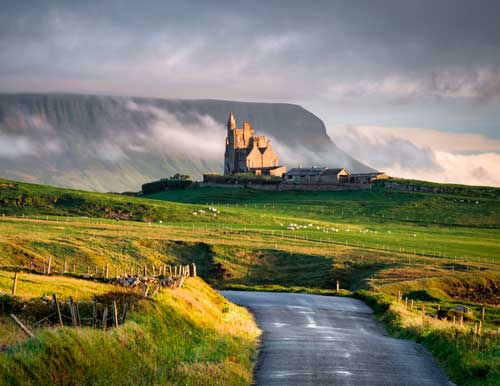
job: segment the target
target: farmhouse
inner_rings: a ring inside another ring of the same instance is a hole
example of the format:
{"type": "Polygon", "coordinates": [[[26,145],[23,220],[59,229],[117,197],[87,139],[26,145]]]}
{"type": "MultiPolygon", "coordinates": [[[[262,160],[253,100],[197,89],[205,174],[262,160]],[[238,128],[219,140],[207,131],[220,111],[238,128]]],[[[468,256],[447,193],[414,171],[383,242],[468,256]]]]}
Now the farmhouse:
{"type": "Polygon", "coordinates": [[[383,172],[374,172],[372,173],[365,173],[351,174],[349,177],[349,183],[362,184],[370,184],[374,181],[378,179],[382,179],[389,178],[388,175],[383,172]]]}
{"type": "Polygon", "coordinates": [[[306,168],[298,167],[291,170],[283,175],[283,183],[304,184],[331,184],[348,183],[351,175],[345,168],[337,168],[315,167],[306,168]]]}
{"type": "Polygon", "coordinates": [[[226,146],[224,158],[224,174],[229,175],[237,173],[252,173],[256,175],[261,175],[282,176],[286,171],[286,167],[279,165],[278,157],[271,145],[271,141],[262,135],[256,136],[253,128],[249,122],[244,122],[242,128],[237,128],[234,115],[230,112],[227,126],[227,130],[226,146]]]}

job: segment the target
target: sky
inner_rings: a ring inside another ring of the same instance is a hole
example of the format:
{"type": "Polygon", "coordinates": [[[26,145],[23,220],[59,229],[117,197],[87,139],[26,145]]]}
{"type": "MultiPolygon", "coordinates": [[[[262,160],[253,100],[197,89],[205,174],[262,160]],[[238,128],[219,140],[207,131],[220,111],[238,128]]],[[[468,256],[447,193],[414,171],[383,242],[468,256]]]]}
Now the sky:
{"type": "Polygon", "coordinates": [[[97,1],[3,0],[0,16],[0,92],[70,92],[176,98],[211,98],[232,100],[299,103],[321,118],[335,142],[354,156],[376,168],[407,177],[421,177],[441,181],[500,185],[500,1],[425,0],[293,1],[168,1],[97,1]],[[457,175],[458,166],[467,172],[457,175]]]}

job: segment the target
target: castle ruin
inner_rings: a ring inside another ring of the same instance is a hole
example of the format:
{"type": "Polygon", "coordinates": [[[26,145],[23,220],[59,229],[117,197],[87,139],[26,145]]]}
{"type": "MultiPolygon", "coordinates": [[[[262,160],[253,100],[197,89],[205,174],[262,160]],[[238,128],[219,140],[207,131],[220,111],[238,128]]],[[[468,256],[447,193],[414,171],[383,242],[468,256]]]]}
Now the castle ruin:
{"type": "Polygon", "coordinates": [[[286,171],[286,167],[279,165],[278,157],[271,146],[271,141],[262,135],[256,136],[253,128],[249,122],[243,122],[243,128],[236,128],[236,121],[234,115],[230,112],[227,127],[226,147],[224,159],[224,174],[227,175],[238,173],[252,173],[256,175],[263,175],[282,176],[286,171]]]}

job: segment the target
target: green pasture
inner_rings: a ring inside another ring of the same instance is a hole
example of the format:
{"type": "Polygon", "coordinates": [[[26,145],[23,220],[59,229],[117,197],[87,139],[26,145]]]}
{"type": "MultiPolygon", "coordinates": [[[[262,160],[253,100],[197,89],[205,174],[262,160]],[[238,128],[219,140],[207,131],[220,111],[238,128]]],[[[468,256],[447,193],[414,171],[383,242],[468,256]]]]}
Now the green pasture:
{"type": "MultiPolygon", "coordinates": [[[[107,264],[111,275],[152,269],[161,265],[196,263],[199,275],[218,288],[302,292],[360,296],[379,310],[392,333],[420,340],[441,360],[456,383],[462,385],[487,384],[498,375],[498,339],[493,335],[500,322],[498,307],[500,248],[500,201],[497,189],[429,184],[411,181],[406,183],[439,189],[441,193],[423,193],[389,190],[379,186],[367,191],[317,192],[280,192],[232,188],[197,188],[167,191],[145,197],[92,193],[0,180],[0,265],[6,266],[0,273],[0,291],[10,292],[14,267],[24,267],[18,283],[19,297],[29,297],[52,291],[67,295],[76,291],[84,297],[110,288],[105,284],[80,280],[82,274],[99,277],[107,264]],[[471,307],[463,326],[452,323],[457,304],[471,307]],[[66,276],[49,276],[29,273],[29,268],[42,271],[50,258],[54,275],[59,275],[67,264],[66,276]],[[414,309],[403,307],[396,299],[398,293],[414,301],[414,309]],[[481,321],[485,332],[480,338],[470,332],[481,321]],[[481,320],[483,306],[486,319],[481,320]]],[[[223,319],[230,316],[225,307],[217,312],[218,319],[196,331],[183,325],[171,334],[176,339],[186,337],[178,331],[192,331],[196,338],[179,347],[189,353],[178,362],[168,362],[169,374],[149,374],[148,382],[175,378],[196,384],[207,371],[229,384],[249,384],[251,364],[248,360],[256,337],[256,331],[242,344],[246,331],[238,331],[236,344],[223,319]],[[207,330],[214,331],[224,328],[204,345],[199,340],[207,330]],[[244,354],[233,369],[231,355],[243,348],[244,354]],[[214,341],[230,344],[230,349],[222,350],[214,341]],[[203,355],[192,353],[202,349],[203,355]]],[[[45,359],[24,345],[0,363],[0,371],[13,380],[24,363],[34,363],[38,373],[43,374],[45,359]]],[[[58,356],[68,339],[88,341],[93,351],[94,332],[81,329],[80,333],[43,331],[37,338],[40,345],[55,350],[58,356]]],[[[154,321],[170,326],[178,319],[158,317],[172,308],[194,303],[190,294],[182,293],[165,308],[161,301],[150,305],[154,321]]],[[[136,331],[163,336],[164,332],[137,316],[129,325],[116,330],[119,335],[134,342],[136,331]]],[[[107,335],[105,355],[117,357],[124,366],[131,358],[118,349],[112,333],[107,335]]],[[[4,342],[17,342],[19,338],[5,314],[0,325],[6,332],[4,342]]],[[[152,363],[169,360],[157,352],[143,359],[152,363]]],[[[96,370],[96,377],[101,377],[111,365],[103,360],[103,367],[96,370]]],[[[169,339],[160,340],[159,348],[172,347],[169,339]]],[[[207,309],[202,311],[194,322],[204,322],[207,309]]],[[[113,372],[110,379],[123,381],[122,373],[113,372]]],[[[210,291],[199,283],[198,292],[210,291]]],[[[83,353],[71,352],[72,358],[79,358],[83,353]]],[[[28,380],[30,375],[21,372],[23,379],[28,380]]]]}

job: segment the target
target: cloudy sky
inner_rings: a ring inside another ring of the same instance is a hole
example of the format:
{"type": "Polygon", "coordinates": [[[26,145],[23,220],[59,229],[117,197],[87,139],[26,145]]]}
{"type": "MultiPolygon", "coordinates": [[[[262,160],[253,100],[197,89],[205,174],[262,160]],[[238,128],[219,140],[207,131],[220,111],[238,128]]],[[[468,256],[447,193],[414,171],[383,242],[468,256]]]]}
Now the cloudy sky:
{"type": "Polygon", "coordinates": [[[372,166],[401,176],[429,178],[434,180],[500,185],[500,1],[447,0],[285,1],[169,1],[97,1],[3,0],[0,16],[0,92],[35,91],[54,91],[180,98],[209,98],[300,103],[323,119],[331,136],[342,147],[372,166]]]}

